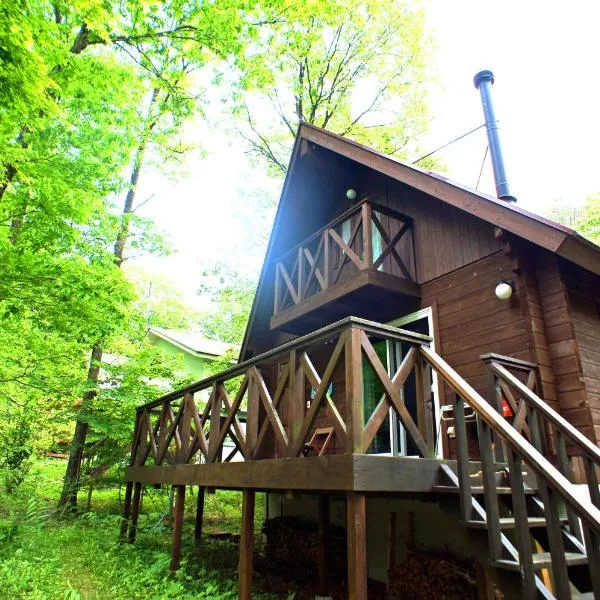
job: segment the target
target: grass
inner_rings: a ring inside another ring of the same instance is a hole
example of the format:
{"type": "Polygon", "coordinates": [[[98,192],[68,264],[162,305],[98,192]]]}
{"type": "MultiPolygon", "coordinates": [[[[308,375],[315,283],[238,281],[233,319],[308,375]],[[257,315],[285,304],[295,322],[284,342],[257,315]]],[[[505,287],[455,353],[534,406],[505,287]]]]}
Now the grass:
{"type": "MultiPolygon", "coordinates": [[[[120,496],[125,491],[117,486],[118,474],[108,475],[101,488],[94,491],[90,511],[73,516],[58,515],[55,510],[65,466],[61,460],[45,460],[35,463],[26,480],[12,496],[0,496],[0,599],[59,599],[63,600],[94,599],[126,600],[135,599],[201,598],[224,599],[237,597],[237,568],[238,554],[235,540],[211,539],[208,534],[218,532],[236,533],[239,529],[241,494],[234,492],[220,492],[206,495],[204,537],[200,553],[193,548],[193,514],[195,510],[195,499],[187,498],[182,568],[174,574],[169,571],[170,551],[170,532],[164,517],[169,498],[166,491],[149,489],[144,499],[136,543],[132,545],[117,543],[120,520],[120,496]]],[[[256,527],[261,528],[264,511],[264,496],[257,495],[256,527]]],[[[258,593],[253,596],[264,600],[293,596],[258,593]]],[[[87,491],[83,490],[79,499],[81,507],[87,504],[87,491]]]]}

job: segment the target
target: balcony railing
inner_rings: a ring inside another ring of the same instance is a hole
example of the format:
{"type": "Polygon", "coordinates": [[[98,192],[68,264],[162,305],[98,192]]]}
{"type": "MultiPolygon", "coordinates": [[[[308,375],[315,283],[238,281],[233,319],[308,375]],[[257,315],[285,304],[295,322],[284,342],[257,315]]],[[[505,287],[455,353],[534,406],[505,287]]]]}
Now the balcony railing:
{"type": "Polygon", "coordinates": [[[388,274],[405,281],[415,283],[416,271],[412,220],[388,208],[364,199],[355,206],[295,247],[288,251],[277,260],[275,266],[274,315],[303,303],[309,298],[351,279],[358,273],[369,270],[388,274]]]}
{"type": "Polygon", "coordinates": [[[352,317],[338,322],[190,386],[138,408],[132,448],[131,466],[230,462],[236,453],[223,454],[224,443],[230,439],[245,460],[303,456],[317,429],[330,428],[333,439],[326,453],[366,453],[393,407],[421,456],[432,457],[434,444],[432,405],[430,391],[430,371],[419,354],[420,347],[429,343],[429,337],[352,317]],[[387,340],[405,344],[408,349],[405,358],[396,373],[390,376],[374,346],[387,340]],[[381,390],[372,413],[365,415],[362,379],[367,374],[366,368],[381,390]],[[417,414],[411,414],[404,404],[402,388],[409,376],[415,377],[417,414]],[[246,427],[240,422],[239,415],[243,409],[247,410],[246,427]],[[202,402],[203,390],[210,390],[210,400],[202,402]],[[362,356],[367,358],[369,368],[363,364],[362,356]]]}

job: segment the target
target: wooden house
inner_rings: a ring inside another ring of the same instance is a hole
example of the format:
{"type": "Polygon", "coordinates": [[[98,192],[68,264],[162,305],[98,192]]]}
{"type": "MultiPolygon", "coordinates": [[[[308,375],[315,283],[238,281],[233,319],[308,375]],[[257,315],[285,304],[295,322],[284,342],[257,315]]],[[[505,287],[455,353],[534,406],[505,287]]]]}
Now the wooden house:
{"type": "MultiPolygon", "coordinates": [[[[133,542],[143,484],[170,484],[177,488],[172,567],[179,565],[185,486],[200,486],[196,534],[200,535],[204,488],[230,488],[244,491],[240,552],[240,598],[251,598],[254,493],[268,491],[270,515],[311,515],[319,522],[318,574],[320,594],[328,595],[329,523],[337,521],[346,528],[348,597],[366,599],[368,577],[386,581],[392,565],[409,551],[443,548],[478,563],[478,598],[493,598],[492,582],[508,598],[600,598],[600,493],[598,486],[600,423],[600,249],[569,229],[506,202],[485,195],[321,129],[302,124],[296,140],[238,364],[226,371],[138,408],[122,531],[133,542]],[[245,461],[233,463],[221,453],[225,438],[232,439],[245,461]],[[236,413],[247,409],[247,428],[242,428],[236,413]],[[198,401],[201,390],[211,390],[208,404],[198,401]]],[[[434,589],[427,597],[442,597],[434,589]]]]}

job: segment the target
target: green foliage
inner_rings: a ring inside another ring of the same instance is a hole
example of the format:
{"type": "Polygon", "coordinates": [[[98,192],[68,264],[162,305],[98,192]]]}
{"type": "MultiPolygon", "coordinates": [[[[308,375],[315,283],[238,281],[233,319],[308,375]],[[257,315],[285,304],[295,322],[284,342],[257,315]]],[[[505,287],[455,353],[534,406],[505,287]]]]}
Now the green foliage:
{"type": "Polygon", "coordinates": [[[14,0],[16,1],[3,3],[0,9],[0,123],[5,122],[5,117],[17,113],[23,116],[23,121],[36,117],[41,111],[54,111],[54,105],[51,95],[56,86],[52,78],[44,56],[44,51],[48,43],[48,29],[46,21],[34,7],[35,3],[27,0],[14,0]]]}
{"type": "Polygon", "coordinates": [[[581,217],[577,224],[577,230],[586,237],[596,244],[600,245],[600,194],[593,194],[587,198],[586,203],[584,206],[581,217]]]}
{"type": "Polygon", "coordinates": [[[29,459],[33,450],[31,442],[32,434],[32,419],[24,411],[20,411],[9,420],[3,423],[0,439],[0,475],[4,475],[4,486],[7,493],[11,493],[13,489],[22,483],[29,469],[29,459]]]}
{"type": "Polygon", "coordinates": [[[428,119],[425,102],[429,74],[428,63],[430,45],[425,32],[423,11],[410,3],[393,0],[320,0],[298,4],[286,11],[283,17],[262,33],[269,46],[269,53],[261,62],[254,53],[239,60],[241,89],[235,109],[242,121],[241,130],[255,154],[263,158],[275,173],[285,172],[292,142],[301,120],[352,138],[387,154],[406,157],[417,152],[416,140],[425,129],[428,119]],[[256,84],[262,90],[255,94],[247,93],[256,84]]]}
{"type": "Polygon", "coordinates": [[[236,344],[240,344],[243,338],[250,312],[256,288],[256,282],[241,274],[234,271],[222,263],[215,265],[203,273],[199,294],[207,298],[210,304],[210,309],[206,311],[202,318],[201,323],[202,332],[209,338],[217,339],[236,344]]]}
{"type": "Polygon", "coordinates": [[[546,206],[542,208],[541,214],[552,220],[571,228],[576,228],[582,216],[582,208],[579,206],[573,206],[561,199],[555,199],[546,206]]]}
{"type": "MultiPolygon", "coordinates": [[[[18,494],[0,503],[0,594],[3,598],[26,599],[107,598],[122,600],[153,598],[157,600],[175,598],[236,599],[238,546],[230,541],[204,538],[201,556],[195,556],[192,546],[192,532],[193,502],[188,503],[189,512],[184,534],[184,558],[181,569],[175,575],[169,571],[170,553],[170,537],[168,528],[157,525],[167,505],[167,492],[148,489],[139,523],[138,537],[135,545],[119,544],[117,540],[120,522],[119,489],[111,486],[95,493],[94,511],[71,519],[61,519],[50,511],[60,490],[60,476],[64,469],[63,461],[43,461],[35,464],[18,494]]],[[[206,496],[204,534],[214,531],[239,532],[241,497],[237,492],[219,492],[206,496]]],[[[257,513],[263,513],[262,496],[258,496],[257,513]]],[[[255,597],[261,600],[276,597],[258,592],[255,597]]],[[[257,530],[262,525],[258,517],[257,530]]]]}

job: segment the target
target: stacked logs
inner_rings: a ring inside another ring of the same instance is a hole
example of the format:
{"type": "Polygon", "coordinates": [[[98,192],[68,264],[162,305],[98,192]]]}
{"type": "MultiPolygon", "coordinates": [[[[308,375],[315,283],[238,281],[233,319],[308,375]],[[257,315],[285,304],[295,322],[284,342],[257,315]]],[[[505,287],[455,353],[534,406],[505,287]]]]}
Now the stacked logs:
{"type": "MultiPolygon", "coordinates": [[[[266,537],[265,556],[267,560],[285,565],[287,571],[293,578],[297,572],[300,579],[306,578],[306,569],[316,573],[318,563],[319,549],[318,524],[298,517],[284,516],[266,520],[261,531],[266,537]]],[[[331,525],[330,565],[334,570],[337,565],[345,570],[346,560],[346,537],[344,529],[331,525]]]]}
{"type": "Polygon", "coordinates": [[[400,599],[405,600],[477,600],[477,590],[474,570],[465,569],[453,562],[430,555],[407,552],[405,560],[393,566],[388,573],[388,589],[387,596],[388,600],[400,599]]]}

